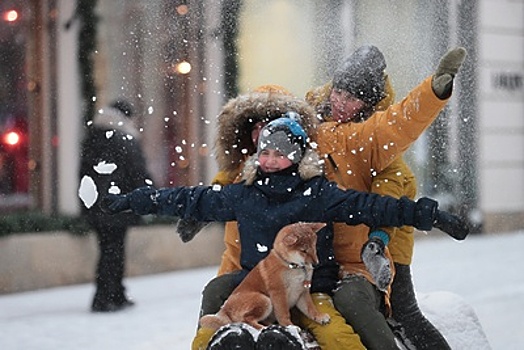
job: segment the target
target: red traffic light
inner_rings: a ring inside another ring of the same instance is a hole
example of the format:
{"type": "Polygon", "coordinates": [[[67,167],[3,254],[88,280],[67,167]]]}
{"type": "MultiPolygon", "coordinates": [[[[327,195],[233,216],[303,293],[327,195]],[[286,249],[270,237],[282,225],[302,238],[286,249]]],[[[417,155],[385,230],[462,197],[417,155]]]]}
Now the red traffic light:
{"type": "Polygon", "coordinates": [[[21,135],[17,132],[15,131],[9,131],[11,132],[7,132],[3,137],[3,142],[8,145],[11,146],[15,146],[20,143],[21,139],[21,135]]]}
{"type": "Polygon", "coordinates": [[[18,11],[14,10],[8,10],[3,13],[3,20],[9,22],[14,22],[19,18],[19,14],[18,11]]]}

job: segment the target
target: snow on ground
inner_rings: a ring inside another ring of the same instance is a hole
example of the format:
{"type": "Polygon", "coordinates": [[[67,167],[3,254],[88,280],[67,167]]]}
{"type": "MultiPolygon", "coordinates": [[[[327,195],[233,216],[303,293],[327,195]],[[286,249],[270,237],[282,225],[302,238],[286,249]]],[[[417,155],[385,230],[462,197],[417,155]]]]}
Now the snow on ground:
{"type": "MultiPolygon", "coordinates": [[[[201,289],[206,282],[215,275],[216,267],[210,267],[127,279],[128,289],[138,303],[135,307],[115,314],[93,314],[89,312],[89,305],[94,289],[91,284],[63,287],[16,294],[0,295],[0,350],[54,350],[58,349],[89,350],[123,349],[130,350],[179,350],[189,349],[196,325],[201,289]]],[[[417,239],[414,266],[415,283],[422,309],[448,339],[454,349],[489,349],[484,336],[488,339],[492,349],[524,349],[524,339],[520,330],[524,322],[524,274],[520,271],[524,265],[524,255],[521,250],[524,245],[524,231],[505,234],[473,236],[460,243],[443,236],[417,239]],[[478,327],[479,321],[484,331],[478,327]]]]}

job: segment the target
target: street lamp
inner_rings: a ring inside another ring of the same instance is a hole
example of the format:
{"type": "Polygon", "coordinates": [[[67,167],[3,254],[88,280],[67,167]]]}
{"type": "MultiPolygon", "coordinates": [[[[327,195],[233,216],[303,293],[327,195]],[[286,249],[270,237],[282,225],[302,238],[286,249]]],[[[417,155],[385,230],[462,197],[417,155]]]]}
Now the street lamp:
{"type": "Polygon", "coordinates": [[[189,74],[192,68],[190,63],[186,61],[182,61],[178,63],[177,63],[175,67],[176,72],[183,75],[189,74]]]}

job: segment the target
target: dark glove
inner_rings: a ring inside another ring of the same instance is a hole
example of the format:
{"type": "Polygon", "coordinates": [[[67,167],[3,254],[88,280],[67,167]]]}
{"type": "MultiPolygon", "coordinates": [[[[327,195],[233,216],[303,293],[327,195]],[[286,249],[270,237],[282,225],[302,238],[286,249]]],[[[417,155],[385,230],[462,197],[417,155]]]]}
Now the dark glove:
{"type": "Polygon", "coordinates": [[[449,51],[441,58],[436,71],[432,79],[432,88],[436,96],[441,99],[446,99],[450,97],[452,92],[453,80],[465,59],[467,52],[464,47],[458,47],[449,51]]]}
{"type": "Polygon", "coordinates": [[[183,242],[186,243],[192,240],[196,235],[199,232],[209,223],[205,222],[201,222],[194,219],[189,218],[187,219],[179,219],[176,225],[176,230],[180,237],[183,242]]]}
{"type": "Polygon", "coordinates": [[[103,211],[110,214],[114,214],[131,209],[136,214],[143,215],[156,213],[158,192],[152,187],[147,186],[147,187],[138,188],[127,194],[123,195],[109,194],[102,199],[100,206],[103,211]]]}
{"type": "Polygon", "coordinates": [[[130,209],[129,200],[128,196],[126,195],[109,194],[101,199],[99,206],[102,211],[107,214],[115,214],[120,212],[125,211],[130,209]]]}
{"type": "MultiPolygon", "coordinates": [[[[370,235],[371,238],[363,245],[361,252],[361,259],[374,280],[377,288],[382,291],[386,291],[387,288],[391,281],[392,276],[390,263],[389,259],[385,255],[385,242],[380,238],[382,235],[375,236],[373,231],[370,235]]],[[[380,232],[387,236],[383,231],[378,231],[380,232]]]]}
{"type": "Polygon", "coordinates": [[[467,222],[459,217],[444,211],[436,210],[435,220],[433,226],[437,228],[446,233],[452,237],[457,240],[463,240],[467,237],[470,232],[470,228],[467,222]]]}
{"type": "MultiPolygon", "coordinates": [[[[417,200],[415,204],[413,222],[413,226],[419,230],[431,230],[433,227],[438,209],[438,202],[432,199],[426,197],[422,197],[417,200]]],[[[410,200],[406,197],[403,197],[399,200],[404,201],[410,200]]]]}

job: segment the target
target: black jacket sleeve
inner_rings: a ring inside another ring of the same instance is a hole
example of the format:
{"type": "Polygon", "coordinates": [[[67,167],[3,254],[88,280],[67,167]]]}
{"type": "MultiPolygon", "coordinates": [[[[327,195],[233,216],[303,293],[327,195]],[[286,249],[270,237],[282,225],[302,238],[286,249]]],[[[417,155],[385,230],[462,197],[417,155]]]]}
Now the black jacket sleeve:
{"type": "Polygon", "coordinates": [[[423,230],[430,230],[433,226],[435,220],[438,204],[437,202],[428,198],[422,198],[415,202],[405,197],[398,199],[388,196],[382,196],[377,194],[357,191],[353,190],[341,190],[333,183],[328,183],[325,188],[326,192],[324,198],[327,203],[325,205],[326,210],[325,214],[328,221],[345,222],[350,225],[365,224],[372,228],[376,228],[384,226],[400,227],[406,225],[413,226],[418,229],[423,230]]]}
{"type": "Polygon", "coordinates": [[[182,187],[165,188],[156,190],[150,187],[145,187],[137,189],[126,195],[129,206],[134,212],[142,215],[147,214],[152,214],[170,216],[177,216],[184,219],[193,218],[199,221],[216,221],[223,222],[236,220],[236,204],[241,202],[236,200],[241,194],[235,194],[242,189],[234,184],[217,190],[209,186],[182,187]]]}

